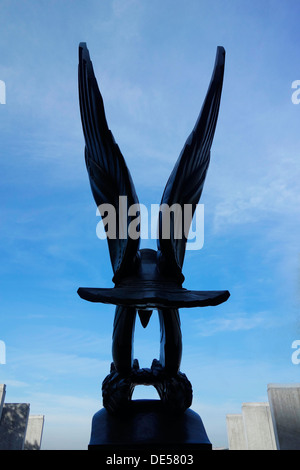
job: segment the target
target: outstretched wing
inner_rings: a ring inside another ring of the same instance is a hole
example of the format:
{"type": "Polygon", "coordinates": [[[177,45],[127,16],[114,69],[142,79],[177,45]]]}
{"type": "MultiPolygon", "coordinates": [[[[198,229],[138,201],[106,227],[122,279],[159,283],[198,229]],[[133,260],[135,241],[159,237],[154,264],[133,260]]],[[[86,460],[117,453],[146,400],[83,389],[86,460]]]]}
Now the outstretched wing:
{"type": "MultiPolygon", "coordinates": [[[[139,237],[133,238],[128,237],[128,228],[133,218],[127,215],[126,204],[119,206],[120,196],[127,196],[127,201],[124,197],[120,200],[127,203],[128,207],[134,204],[138,204],[138,200],[130,174],[120,150],[107,124],[102,97],[98,87],[88,49],[85,43],[79,43],[79,66],[78,70],[80,110],[85,142],[85,160],[93,196],[98,207],[108,208],[102,204],[110,204],[115,210],[115,230],[107,231],[107,237],[110,256],[114,274],[114,282],[126,270],[130,269],[139,246],[139,237]]],[[[105,215],[100,211],[101,216],[105,215]]]]}
{"type": "Polygon", "coordinates": [[[222,89],[225,60],[225,51],[223,47],[217,47],[215,64],[209,87],[200,114],[193,130],[187,140],[176,163],[167,183],[162,197],[159,218],[159,228],[158,247],[161,258],[161,267],[165,266],[169,271],[180,275],[184,259],[187,238],[192,218],[187,222],[186,213],[178,213],[184,209],[184,204],[191,204],[190,214],[193,215],[202,193],[205,179],[210,160],[210,152],[217,121],[222,89]],[[164,228],[166,223],[171,225],[167,234],[164,228]],[[175,208],[175,212],[170,212],[171,205],[175,208]]]}

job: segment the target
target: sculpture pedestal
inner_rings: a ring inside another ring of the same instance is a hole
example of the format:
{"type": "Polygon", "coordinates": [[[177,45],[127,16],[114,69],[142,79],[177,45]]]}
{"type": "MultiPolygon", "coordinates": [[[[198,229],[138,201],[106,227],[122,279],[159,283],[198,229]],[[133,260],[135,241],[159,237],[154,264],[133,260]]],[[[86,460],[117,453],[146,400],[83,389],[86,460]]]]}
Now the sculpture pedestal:
{"type": "Polygon", "coordinates": [[[142,455],[146,458],[150,454],[159,457],[160,454],[169,455],[193,456],[200,451],[207,450],[212,450],[212,446],[208,438],[200,416],[190,409],[177,415],[166,413],[161,400],[134,400],[128,403],[128,408],[120,415],[112,415],[104,408],[97,412],[93,418],[90,442],[87,449],[101,451],[109,457],[116,458],[125,454],[134,456],[142,455]]]}

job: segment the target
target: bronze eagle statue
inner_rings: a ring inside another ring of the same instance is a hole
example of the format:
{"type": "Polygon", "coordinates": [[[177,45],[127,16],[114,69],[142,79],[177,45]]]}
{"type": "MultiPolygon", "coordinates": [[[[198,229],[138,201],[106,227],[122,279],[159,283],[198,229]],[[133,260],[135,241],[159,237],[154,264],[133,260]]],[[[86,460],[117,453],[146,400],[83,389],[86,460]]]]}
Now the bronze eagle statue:
{"type": "MultiPolygon", "coordinates": [[[[79,288],[78,293],[81,298],[90,301],[116,305],[112,346],[113,364],[111,373],[125,378],[131,377],[131,382],[139,379],[132,379],[132,371],[138,371],[137,363],[133,361],[133,339],[136,316],[138,312],[143,327],[147,327],[153,308],[158,310],[161,331],[160,358],[155,364],[164,376],[176,377],[179,373],[182,351],[182,339],[179,312],[179,308],[214,306],[226,301],[230,295],[228,291],[192,291],[182,287],[184,276],[182,272],[187,242],[187,230],[181,230],[182,237],[176,237],[176,219],[170,212],[166,212],[164,208],[176,205],[183,209],[188,204],[192,209],[189,225],[201,196],[210,160],[210,153],[218,117],[223,81],[225,58],[225,51],[223,47],[218,47],[212,76],[201,111],[193,129],[186,141],[167,182],[162,196],[158,224],[157,250],[147,249],[140,249],[140,237],[129,237],[129,228],[134,216],[122,212],[119,204],[120,196],[126,197],[128,205],[138,207],[139,202],[131,176],[122,154],[107,123],[103,101],[95,76],[88,49],[85,43],[79,43],[79,97],[81,117],[85,144],[85,160],[91,188],[97,207],[103,204],[110,204],[116,209],[116,221],[122,220],[122,228],[117,222],[116,237],[107,236],[108,247],[112,266],[114,288],[79,288]],[[169,236],[164,236],[164,222],[168,216],[169,236]],[[124,236],[124,228],[128,236],[124,236]]],[[[146,383],[148,379],[142,378],[142,382],[146,383]]],[[[129,387],[132,393],[132,383],[129,387]]]]}

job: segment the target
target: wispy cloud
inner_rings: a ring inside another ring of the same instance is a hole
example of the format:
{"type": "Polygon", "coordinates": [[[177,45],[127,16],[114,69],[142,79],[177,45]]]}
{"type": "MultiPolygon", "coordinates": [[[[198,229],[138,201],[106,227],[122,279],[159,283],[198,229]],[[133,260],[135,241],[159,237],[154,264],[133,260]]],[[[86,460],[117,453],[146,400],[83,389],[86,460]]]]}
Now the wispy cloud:
{"type": "Polygon", "coordinates": [[[31,387],[30,386],[30,384],[26,382],[17,380],[10,379],[6,379],[5,382],[6,387],[21,388],[31,387]]]}
{"type": "Polygon", "coordinates": [[[223,199],[216,207],[214,219],[214,227],[217,232],[226,226],[233,226],[245,224],[261,222],[264,220],[268,220],[274,216],[278,218],[278,224],[282,222],[281,217],[291,216],[299,214],[300,200],[299,186],[300,168],[297,156],[283,159],[275,164],[264,169],[265,164],[257,173],[257,180],[248,179],[247,184],[245,178],[236,178],[236,183],[230,191],[223,194],[223,199]]]}
{"type": "Polygon", "coordinates": [[[269,312],[264,311],[253,314],[241,313],[232,314],[218,318],[214,318],[209,320],[195,320],[195,329],[200,336],[212,336],[218,333],[235,332],[246,331],[258,328],[269,328],[273,325],[277,324],[279,320],[272,317],[269,312]]]}

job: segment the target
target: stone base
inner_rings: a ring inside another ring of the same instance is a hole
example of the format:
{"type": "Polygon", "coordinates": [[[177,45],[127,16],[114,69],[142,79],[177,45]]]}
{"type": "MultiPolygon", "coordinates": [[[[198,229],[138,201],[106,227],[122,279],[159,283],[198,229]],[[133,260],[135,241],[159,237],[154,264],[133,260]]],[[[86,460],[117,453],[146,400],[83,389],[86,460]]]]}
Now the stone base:
{"type": "Polygon", "coordinates": [[[186,454],[206,450],[212,450],[212,446],[208,438],[200,416],[190,409],[178,414],[166,412],[162,402],[158,400],[132,400],[121,415],[116,416],[111,414],[104,408],[97,412],[93,418],[90,442],[88,448],[90,450],[97,450],[112,455],[120,453],[129,453],[145,452],[169,454],[186,454]]]}

